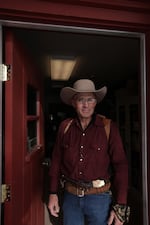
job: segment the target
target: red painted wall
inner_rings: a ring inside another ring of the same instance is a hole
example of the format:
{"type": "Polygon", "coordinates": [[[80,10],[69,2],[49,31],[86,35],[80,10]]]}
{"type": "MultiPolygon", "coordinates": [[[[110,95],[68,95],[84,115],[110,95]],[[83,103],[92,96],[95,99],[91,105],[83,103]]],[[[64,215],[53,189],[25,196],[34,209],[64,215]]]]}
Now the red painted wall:
{"type": "Polygon", "coordinates": [[[73,1],[72,5],[69,1],[60,1],[40,0],[42,1],[34,0],[25,0],[27,1],[19,0],[6,0],[0,2],[0,19],[13,20],[25,21],[32,22],[49,23],[56,24],[73,25],[78,26],[85,26],[89,27],[108,28],[117,29],[115,28],[124,29],[133,29],[144,30],[148,28],[150,24],[150,4],[137,1],[118,1],[115,4],[114,1],[106,1],[102,0],[98,1],[87,1],[89,0],[73,1]],[[62,3],[67,2],[69,3],[62,3]]]}

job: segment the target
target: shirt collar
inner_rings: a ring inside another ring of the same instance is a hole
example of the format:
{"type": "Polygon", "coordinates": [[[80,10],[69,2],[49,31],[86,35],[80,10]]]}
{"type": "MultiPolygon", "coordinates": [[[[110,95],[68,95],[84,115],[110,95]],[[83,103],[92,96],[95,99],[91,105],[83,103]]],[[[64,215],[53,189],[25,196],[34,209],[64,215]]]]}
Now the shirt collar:
{"type": "MultiPolygon", "coordinates": [[[[102,121],[102,116],[101,116],[98,114],[94,113],[92,117],[92,119],[89,125],[92,124],[96,125],[97,126],[104,127],[103,120],[102,121]]],[[[79,126],[80,122],[77,116],[73,121],[73,122],[79,126]]]]}

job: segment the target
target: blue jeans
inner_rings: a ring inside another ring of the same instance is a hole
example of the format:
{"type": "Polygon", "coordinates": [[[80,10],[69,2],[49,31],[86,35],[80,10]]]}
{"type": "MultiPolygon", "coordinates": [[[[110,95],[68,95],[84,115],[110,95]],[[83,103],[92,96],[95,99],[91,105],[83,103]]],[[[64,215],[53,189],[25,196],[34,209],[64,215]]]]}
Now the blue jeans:
{"type": "Polygon", "coordinates": [[[110,207],[112,200],[111,192],[107,192],[100,194],[84,195],[86,196],[80,197],[74,195],[65,191],[64,195],[63,210],[63,215],[64,225],[84,225],[85,223],[85,218],[86,220],[88,225],[107,225],[107,221],[109,216],[110,208],[110,207]]]}

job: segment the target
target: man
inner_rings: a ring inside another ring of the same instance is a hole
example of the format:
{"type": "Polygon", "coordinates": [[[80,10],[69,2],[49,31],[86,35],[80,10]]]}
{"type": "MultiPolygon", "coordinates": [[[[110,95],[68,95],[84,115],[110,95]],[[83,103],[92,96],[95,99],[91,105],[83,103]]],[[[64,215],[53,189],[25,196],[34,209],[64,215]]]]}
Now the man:
{"type": "Polygon", "coordinates": [[[96,90],[93,81],[86,79],[81,79],[74,83],[73,88],[69,87],[64,87],[61,91],[60,95],[63,102],[74,107],[76,114],[76,118],[64,120],[60,125],[53,153],[52,162],[50,169],[50,192],[48,208],[53,216],[58,217],[60,209],[59,204],[58,195],[57,195],[60,179],[63,179],[64,183],[63,217],[64,225],[84,225],[84,219],[86,218],[87,223],[91,225],[104,225],[108,224],[121,225],[125,222],[128,210],[127,203],[128,177],[128,168],[127,161],[118,129],[115,123],[111,121],[110,127],[110,131],[106,133],[106,131],[103,117],[95,113],[96,104],[102,101],[107,91],[106,87],[96,90]],[[113,191],[111,193],[111,186],[113,191]]]}

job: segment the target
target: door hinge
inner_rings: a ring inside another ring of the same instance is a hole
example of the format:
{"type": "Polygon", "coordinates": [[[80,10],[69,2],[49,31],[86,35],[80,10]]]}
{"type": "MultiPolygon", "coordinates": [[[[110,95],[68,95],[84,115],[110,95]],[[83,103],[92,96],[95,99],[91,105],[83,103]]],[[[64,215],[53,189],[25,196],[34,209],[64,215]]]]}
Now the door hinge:
{"type": "Polygon", "coordinates": [[[0,64],[0,81],[8,81],[10,78],[11,66],[10,65],[0,64]]]}
{"type": "Polygon", "coordinates": [[[10,189],[10,185],[4,184],[2,184],[1,187],[1,203],[3,203],[7,201],[10,201],[11,194],[10,189]]]}

